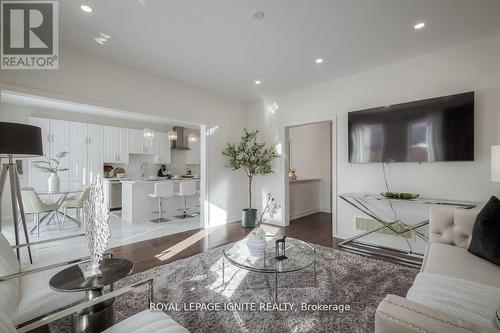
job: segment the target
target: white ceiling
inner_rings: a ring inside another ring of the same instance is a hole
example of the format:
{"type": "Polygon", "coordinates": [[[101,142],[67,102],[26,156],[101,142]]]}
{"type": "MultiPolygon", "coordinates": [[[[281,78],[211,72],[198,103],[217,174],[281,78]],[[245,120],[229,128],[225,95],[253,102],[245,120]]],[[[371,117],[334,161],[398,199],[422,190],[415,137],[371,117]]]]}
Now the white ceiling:
{"type": "Polygon", "coordinates": [[[60,1],[61,47],[109,58],[119,63],[238,98],[247,101],[266,94],[278,94],[401,60],[438,49],[500,32],[500,0],[235,0],[66,0],[60,1]],[[93,39],[101,32],[112,37],[103,47],[93,39]],[[266,13],[262,21],[253,20],[250,15],[258,9],[266,13]],[[418,32],[413,29],[413,24],[424,20],[427,26],[418,32]],[[79,8],[84,2],[95,10],[88,15],[79,8]],[[316,57],[323,57],[325,62],[319,66],[314,63],[316,57]],[[261,79],[262,85],[254,86],[255,79],[261,79]]]}

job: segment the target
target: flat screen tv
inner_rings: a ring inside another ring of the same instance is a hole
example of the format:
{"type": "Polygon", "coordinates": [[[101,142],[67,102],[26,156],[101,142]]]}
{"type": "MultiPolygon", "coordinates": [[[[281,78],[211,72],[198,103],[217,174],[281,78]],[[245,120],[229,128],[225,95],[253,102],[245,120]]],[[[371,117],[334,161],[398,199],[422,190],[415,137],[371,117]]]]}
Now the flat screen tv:
{"type": "Polygon", "coordinates": [[[352,112],[348,112],[349,158],[349,163],[394,162],[423,162],[446,161],[474,161],[474,92],[459,94],[352,112]]]}

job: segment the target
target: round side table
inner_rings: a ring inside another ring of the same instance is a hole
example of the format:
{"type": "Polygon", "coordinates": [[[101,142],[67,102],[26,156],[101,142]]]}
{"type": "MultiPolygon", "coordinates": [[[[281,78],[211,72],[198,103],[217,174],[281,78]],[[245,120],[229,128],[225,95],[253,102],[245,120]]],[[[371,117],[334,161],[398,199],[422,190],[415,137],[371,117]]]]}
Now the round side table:
{"type": "MultiPolygon", "coordinates": [[[[127,259],[111,258],[105,258],[101,261],[100,268],[103,275],[94,277],[85,280],[77,264],[67,268],[54,275],[49,282],[49,286],[54,290],[62,292],[80,292],[85,291],[87,300],[91,300],[95,298],[103,295],[103,288],[116,282],[127,276],[133,270],[133,263],[127,259]]],[[[72,332],[77,333],[81,333],[100,332],[112,326],[115,320],[114,309],[114,298],[98,304],[97,304],[72,315],[72,332]]]]}

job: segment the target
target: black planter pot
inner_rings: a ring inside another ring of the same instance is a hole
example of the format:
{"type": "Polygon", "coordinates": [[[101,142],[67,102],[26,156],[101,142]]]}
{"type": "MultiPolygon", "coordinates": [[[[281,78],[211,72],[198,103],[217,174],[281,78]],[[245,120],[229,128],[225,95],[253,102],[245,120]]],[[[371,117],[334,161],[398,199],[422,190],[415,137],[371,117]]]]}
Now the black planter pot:
{"type": "Polygon", "coordinates": [[[256,223],[257,217],[257,209],[244,209],[242,210],[241,219],[241,223],[243,227],[248,228],[254,228],[256,223]]]}

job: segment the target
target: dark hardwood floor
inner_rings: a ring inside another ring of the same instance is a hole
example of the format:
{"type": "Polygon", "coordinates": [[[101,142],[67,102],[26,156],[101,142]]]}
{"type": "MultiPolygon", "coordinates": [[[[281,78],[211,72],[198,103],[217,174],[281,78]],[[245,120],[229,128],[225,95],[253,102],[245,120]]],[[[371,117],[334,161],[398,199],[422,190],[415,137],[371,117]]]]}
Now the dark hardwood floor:
{"type": "MultiPolygon", "coordinates": [[[[179,259],[186,258],[199,253],[233,242],[240,240],[247,236],[253,230],[241,227],[241,223],[231,223],[226,225],[207,229],[197,229],[113,248],[109,251],[115,256],[131,260],[134,264],[133,274],[147,270],[154,267],[166,264],[179,259]]],[[[291,221],[290,225],[286,227],[280,227],[272,225],[265,226],[273,230],[279,229],[282,234],[309,242],[329,247],[337,247],[337,239],[332,238],[331,221],[331,214],[327,213],[318,213],[291,221]]]]}

